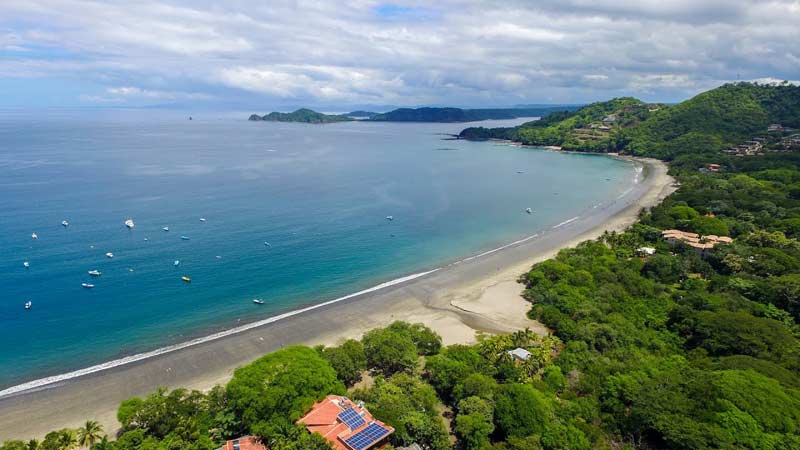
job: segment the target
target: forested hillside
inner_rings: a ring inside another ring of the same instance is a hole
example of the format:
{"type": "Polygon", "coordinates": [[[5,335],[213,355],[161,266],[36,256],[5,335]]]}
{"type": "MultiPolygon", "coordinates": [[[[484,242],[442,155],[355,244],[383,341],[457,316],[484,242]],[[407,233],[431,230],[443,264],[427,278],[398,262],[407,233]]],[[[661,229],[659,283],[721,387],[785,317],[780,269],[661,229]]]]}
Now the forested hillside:
{"type": "Polygon", "coordinates": [[[752,138],[755,134],[764,132],[769,124],[776,123],[800,129],[800,87],[788,84],[774,85],[761,85],[750,83],[737,83],[725,85],[673,106],[663,105],[647,105],[633,98],[624,98],[588,105],[571,114],[547,117],[545,121],[527,123],[515,128],[466,128],[459,136],[468,139],[506,139],[530,145],[546,145],[559,146],[566,150],[601,152],[615,152],[670,160],[681,154],[713,153],[752,138]],[[610,116],[615,120],[602,123],[603,116],[610,116]]]}

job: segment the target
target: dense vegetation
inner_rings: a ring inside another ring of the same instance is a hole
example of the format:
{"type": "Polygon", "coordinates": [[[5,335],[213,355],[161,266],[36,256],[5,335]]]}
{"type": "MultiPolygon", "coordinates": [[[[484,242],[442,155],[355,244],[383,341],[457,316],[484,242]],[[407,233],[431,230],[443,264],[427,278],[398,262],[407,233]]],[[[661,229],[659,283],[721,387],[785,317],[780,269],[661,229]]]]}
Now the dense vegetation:
{"type": "Polygon", "coordinates": [[[750,83],[737,83],[725,85],[673,106],[645,104],[633,98],[621,98],[586,106],[571,114],[548,116],[546,121],[530,122],[514,128],[466,128],[459,136],[468,139],[508,139],[526,144],[560,146],[564,149],[597,152],[617,152],[670,160],[682,155],[715,154],[724,148],[739,143],[765,131],[771,122],[800,129],[800,86],[788,84],[774,85],[761,85],[750,83]],[[602,121],[610,115],[614,116],[612,121],[602,121]]]}
{"type": "Polygon", "coordinates": [[[288,347],[238,369],[229,383],[206,392],[160,389],[146,397],[126,400],[117,411],[121,432],[110,440],[96,422],[89,421],[81,429],[52,431],[40,442],[7,441],[0,450],[68,450],[79,445],[97,450],[210,450],[226,439],[246,434],[260,435],[272,450],[331,450],[326,440],[294,424],[314,402],[333,392],[364,401],[373,414],[396,429],[389,442],[396,447],[417,443],[425,450],[751,449],[756,450],[800,450],[800,152],[739,158],[722,154],[717,147],[684,147],[688,134],[709,143],[746,137],[772,120],[798,126],[797,87],[732,84],[667,109],[646,107],[633,99],[619,99],[572,113],[554,114],[523,129],[557,131],[562,123],[585,124],[615,113],[616,133],[625,136],[626,147],[650,138],[654,155],[675,157],[670,168],[682,186],[662,204],[641,214],[640,221],[624,233],[608,233],[538,264],[520,278],[532,307],[529,315],[553,329],[553,336],[540,336],[524,330],[510,335],[480,336],[477,344],[444,346],[435,331],[418,324],[397,322],[334,347],[288,347]],[[688,246],[667,244],[660,231],[673,228],[704,234],[730,235],[735,241],[702,255],[688,246]],[[521,346],[532,354],[525,362],[513,359],[508,351],[521,346]],[[711,162],[722,166],[717,173],[699,172],[711,162]],[[703,129],[694,126],[691,117],[703,115],[703,129]],[[638,252],[643,245],[656,250],[652,255],[638,252]]]}

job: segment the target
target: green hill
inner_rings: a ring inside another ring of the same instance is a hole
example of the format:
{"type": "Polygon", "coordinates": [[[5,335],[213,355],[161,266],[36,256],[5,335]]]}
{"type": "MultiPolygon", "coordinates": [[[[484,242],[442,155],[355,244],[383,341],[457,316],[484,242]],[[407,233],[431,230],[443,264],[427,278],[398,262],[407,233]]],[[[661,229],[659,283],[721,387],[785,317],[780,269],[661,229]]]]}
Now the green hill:
{"type": "Polygon", "coordinates": [[[508,139],[530,145],[557,145],[566,150],[601,152],[614,152],[671,159],[682,154],[714,152],[752,138],[755,134],[764,132],[770,123],[778,123],[795,128],[800,127],[800,87],[787,84],[775,85],[762,85],[751,83],[736,83],[725,85],[701,94],[674,106],[646,104],[633,98],[622,98],[588,105],[571,114],[547,117],[542,121],[527,123],[515,128],[469,128],[462,131],[459,136],[468,139],[486,139],[491,138],[508,139]],[[603,123],[604,115],[615,120],[603,123]]]}
{"type": "Polygon", "coordinates": [[[510,119],[526,117],[538,117],[565,110],[576,110],[575,106],[552,106],[548,107],[522,108],[495,108],[477,109],[443,108],[426,107],[413,109],[409,108],[401,108],[371,117],[371,121],[412,122],[440,122],[444,123],[510,119]]]}
{"type": "Polygon", "coordinates": [[[315,123],[329,123],[351,121],[354,119],[345,115],[331,115],[320,113],[306,108],[302,108],[290,113],[272,112],[264,116],[259,116],[254,114],[249,117],[249,121],[265,121],[288,122],[315,123]]]}

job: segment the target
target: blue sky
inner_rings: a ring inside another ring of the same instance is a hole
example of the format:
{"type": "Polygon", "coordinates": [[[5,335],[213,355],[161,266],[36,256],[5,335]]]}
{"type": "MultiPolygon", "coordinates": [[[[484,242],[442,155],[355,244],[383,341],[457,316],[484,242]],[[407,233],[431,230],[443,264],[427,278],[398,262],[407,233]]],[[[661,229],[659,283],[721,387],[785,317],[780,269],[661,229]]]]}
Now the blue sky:
{"type": "Polygon", "coordinates": [[[329,110],[392,105],[498,106],[534,103],[580,103],[626,95],[654,101],[678,101],[731,80],[800,80],[800,1],[689,0],[515,0],[495,1],[455,0],[392,2],[365,0],[316,1],[298,0],[243,1],[177,0],[162,1],[8,0],[0,1],[0,108],[93,108],[150,107],[262,111],[308,106],[329,110]]]}

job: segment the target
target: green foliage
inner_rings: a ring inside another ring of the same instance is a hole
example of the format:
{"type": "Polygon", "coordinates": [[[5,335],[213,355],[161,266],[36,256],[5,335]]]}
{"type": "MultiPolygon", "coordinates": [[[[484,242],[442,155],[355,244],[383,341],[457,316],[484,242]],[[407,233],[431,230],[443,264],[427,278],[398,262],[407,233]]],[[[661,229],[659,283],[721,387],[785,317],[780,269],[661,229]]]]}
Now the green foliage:
{"type": "Polygon", "coordinates": [[[415,337],[409,329],[407,329],[406,325],[398,325],[398,326],[372,330],[366,333],[362,339],[368,367],[377,372],[386,375],[412,370],[416,365],[419,350],[415,341],[415,337]]]}
{"type": "Polygon", "coordinates": [[[356,120],[345,115],[331,115],[320,113],[306,108],[302,108],[290,113],[272,112],[264,116],[259,116],[255,114],[251,115],[249,120],[254,121],[270,121],[285,122],[322,123],[330,123],[356,120]]]}
{"type": "Polygon", "coordinates": [[[500,387],[495,395],[495,420],[498,432],[503,437],[513,436],[522,437],[533,435],[541,435],[545,430],[553,414],[552,406],[544,394],[527,385],[519,384],[508,384],[500,387]]]}
{"type": "Polygon", "coordinates": [[[367,369],[367,362],[363,344],[361,342],[350,339],[346,341],[341,345],[337,347],[331,347],[320,349],[321,356],[326,359],[336,372],[339,379],[347,386],[351,386],[355,383],[361,380],[361,372],[367,369]]]}
{"type": "Polygon", "coordinates": [[[232,409],[240,418],[244,430],[263,437],[268,438],[291,426],[298,419],[318,400],[329,394],[344,394],[345,388],[328,362],[311,349],[306,347],[294,346],[267,355],[246,366],[237,369],[227,387],[227,393],[232,409]]]}

